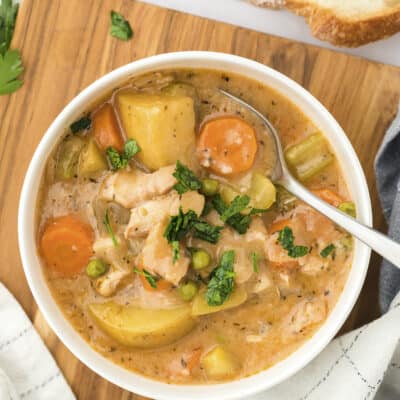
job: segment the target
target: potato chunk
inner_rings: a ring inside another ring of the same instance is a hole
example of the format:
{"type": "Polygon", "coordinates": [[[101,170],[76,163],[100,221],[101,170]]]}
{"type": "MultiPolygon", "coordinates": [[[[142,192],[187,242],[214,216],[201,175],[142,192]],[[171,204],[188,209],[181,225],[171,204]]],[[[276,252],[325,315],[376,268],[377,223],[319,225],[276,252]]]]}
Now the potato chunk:
{"type": "Polygon", "coordinates": [[[81,153],[80,158],[79,171],[79,175],[85,177],[91,177],[107,169],[108,165],[104,155],[101,152],[94,141],[95,140],[90,139],[84,149],[81,153]]]}
{"type": "Polygon", "coordinates": [[[201,365],[204,369],[206,373],[207,377],[212,378],[218,379],[230,377],[236,374],[240,369],[240,363],[238,359],[230,352],[221,346],[217,346],[205,355],[201,361],[201,365]]]}
{"type": "Polygon", "coordinates": [[[98,303],[89,305],[89,309],[90,313],[100,328],[107,334],[118,342],[127,346],[143,348],[152,348],[168,344],[174,342],[188,333],[194,328],[196,321],[191,315],[191,307],[186,305],[171,309],[146,309],[133,306],[124,306],[111,301],[106,303],[98,303]]]}
{"type": "Polygon", "coordinates": [[[136,140],[141,148],[141,152],[136,157],[152,170],[175,163],[178,159],[185,163],[190,165],[193,157],[195,142],[195,116],[193,99],[182,95],[172,96],[165,94],[156,95],[132,93],[128,91],[123,91],[117,95],[117,101],[120,118],[127,137],[136,140]]]}

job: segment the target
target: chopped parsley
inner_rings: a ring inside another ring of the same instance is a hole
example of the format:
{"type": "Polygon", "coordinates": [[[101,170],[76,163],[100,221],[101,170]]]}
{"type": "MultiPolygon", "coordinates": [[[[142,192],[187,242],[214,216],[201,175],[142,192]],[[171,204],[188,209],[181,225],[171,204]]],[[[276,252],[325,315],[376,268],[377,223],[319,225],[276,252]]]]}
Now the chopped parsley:
{"type": "Polygon", "coordinates": [[[212,203],[215,209],[218,213],[221,216],[225,214],[225,217],[230,216],[224,222],[229,225],[239,233],[241,234],[245,234],[250,225],[251,221],[251,216],[242,214],[239,212],[233,215],[229,216],[232,213],[227,211],[229,208],[221,198],[220,194],[216,194],[212,200],[212,203]]]}
{"type": "Polygon", "coordinates": [[[85,116],[74,122],[70,125],[70,129],[73,134],[77,133],[83,130],[88,130],[91,126],[92,121],[88,114],[85,116]]]}
{"type": "Polygon", "coordinates": [[[176,164],[176,168],[173,176],[179,181],[174,185],[174,189],[180,194],[182,194],[189,191],[193,191],[198,190],[202,187],[202,183],[196,176],[193,171],[191,171],[188,167],[184,165],[178,160],[176,164]]]}
{"type": "Polygon", "coordinates": [[[23,71],[22,61],[20,52],[18,49],[10,50],[9,48],[14,31],[16,18],[18,11],[19,4],[13,4],[13,0],[2,0],[0,3],[0,95],[4,95],[11,94],[22,86],[23,81],[17,78],[23,71]]]}
{"type": "Polygon", "coordinates": [[[111,11],[110,15],[111,21],[110,31],[110,35],[119,39],[127,41],[128,40],[133,37],[133,32],[131,27],[128,21],[120,14],[114,11],[111,11]]]}
{"type": "Polygon", "coordinates": [[[205,294],[205,298],[209,306],[220,306],[225,302],[232,292],[234,288],[234,281],[235,273],[233,267],[234,262],[235,258],[235,254],[233,250],[229,250],[224,252],[218,265],[212,272],[210,281],[209,282],[205,294]]]}
{"type": "Polygon", "coordinates": [[[124,150],[121,155],[113,146],[108,147],[106,152],[109,161],[113,170],[116,170],[126,168],[130,160],[141,150],[137,142],[133,138],[126,141],[124,146],[124,150]]]}
{"type": "Polygon", "coordinates": [[[133,271],[138,274],[143,276],[150,285],[152,288],[156,289],[157,287],[157,282],[158,278],[146,270],[145,269],[141,270],[140,270],[136,267],[134,267],[133,271]]]}
{"type": "Polygon", "coordinates": [[[320,256],[324,258],[327,258],[332,252],[335,248],[336,247],[332,244],[331,244],[327,246],[320,252],[320,256]]]}
{"type": "Polygon", "coordinates": [[[299,246],[294,244],[294,237],[293,232],[291,228],[286,226],[279,232],[278,241],[284,249],[288,251],[289,257],[296,258],[301,257],[305,255],[309,252],[309,248],[305,246],[299,246]]]}
{"type": "Polygon", "coordinates": [[[172,242],[173,258],[173,263],[175,263],[180,257],[179,241],[174,241],[172,242]]]}
{"type": "Polygon", "coordinates": [[[164,233],[164,237],[171,243],[175,241],[180,241],[183,237],[187,235],[193,227],[194,223],[198,220],[197,214],[192,210],[190,210],[185,214],[180,206],[178,215],[172,216],[171,215],[169,223],[164,233]]]}
{"type": "Polygon", "coordinates": [[[260,272],[259,271],[259,257],[258,253],[254,252],[252,252],[251,255],[251,257],[253,265],[253,271],[256,273],[260,272]]]}
{"type": "Polygon", "coordinates": [[[109,214],[109,210],[107,209],[104,217],[103,222],[106,228],[106,229],[112,240],[114,247],[116,247],[118,246],[118,242],[113,231],[110,221],[109,214]]]}
{"type": "Polygon", "coordinates": [[[176,258],[179,253],[179,241],[181,240],[193,230],[195,237],[214,244],[218,242],[220,235],[220,233],[223,227],[215,226],[212,225],[200,220],[196,213],[192,210],[188,210],[185,214],[180,206],[178,215],[172,216],[164,232],[164,236],[171,245],[172,243],[173,251],[173,260],[175,261],[179,258],[176,258]]]}
{"type": "Polygon", "coordinates": [[[214,226],[204,221],[198,221],[193,224],[194,231],[194,237],[211,243],[216,244],[220,238],[220,234],[223,228],[222,226],[214,226]]]}
{"type": "Polygon", "coordinates": [[[237,196],[233,199],[231,203],[224,211],[220,216],[222,221],[225,222],[230,218],[238,214],[243,211],[247,207],[250,202],[250,197],[246,195],[242,195],[244,196],[237,196]]]}

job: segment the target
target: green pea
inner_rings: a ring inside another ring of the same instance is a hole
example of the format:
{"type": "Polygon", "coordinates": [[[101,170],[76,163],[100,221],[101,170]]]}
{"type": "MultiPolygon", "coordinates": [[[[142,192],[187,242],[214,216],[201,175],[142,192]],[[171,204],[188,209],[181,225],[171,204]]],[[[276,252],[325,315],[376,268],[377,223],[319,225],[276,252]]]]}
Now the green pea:
{"type": "Polygon", "coordinates": [[[216,194],[217,194],[219,187],[219,182],[213,179],[203,179],[202,182],[201,193],[202,193],[207,196],[212,196],[216,194]]]}
{"type": "Polygon", "coordinates": [[[92,259],[94,260],[89,261],[88,266],[87,264],[86,271],[87,275],[91,278],[97,278],[101,276],[107,271],[107,267],[101,260],[97,259],[92,259]]]}
{"type": "Polygon", "coordinates": [[[198,289],[196,283],[192,281],[188,281],[188,282],[183,284],[178,287],[178,292],[181,297],[184,301],[188,301],[192,300],[197,293],[198,289]]]}
{"type": "Polygon", "coordinates": [[[192,255],[192,265],[195,270],[200,270],[205,268],[208,267],[211,261],[211,258],[208,252],[202,249],[198,249],[200,250],[195,250],[192,255]]]}
{"type": "Polygon", "coordinates": [[[356,211],[355,204],[352,202],[342,202],[338,207],[338,209],[354,218],[356,217],[356,211]]]}

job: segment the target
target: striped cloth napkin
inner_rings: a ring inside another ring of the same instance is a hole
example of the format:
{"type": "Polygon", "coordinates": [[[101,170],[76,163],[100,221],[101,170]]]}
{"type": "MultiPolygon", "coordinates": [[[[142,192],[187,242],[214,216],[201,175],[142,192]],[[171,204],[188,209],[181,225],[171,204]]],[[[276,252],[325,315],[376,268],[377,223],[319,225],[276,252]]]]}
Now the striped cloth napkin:
{"type": "Polygon", "coordinates": [[[19,304],[7,289],[0,282],[0,319],[1,323],[0,334],[0,400],[74,400],[75,397],[48,350],[34,328],[32,324],[19,304]]]}

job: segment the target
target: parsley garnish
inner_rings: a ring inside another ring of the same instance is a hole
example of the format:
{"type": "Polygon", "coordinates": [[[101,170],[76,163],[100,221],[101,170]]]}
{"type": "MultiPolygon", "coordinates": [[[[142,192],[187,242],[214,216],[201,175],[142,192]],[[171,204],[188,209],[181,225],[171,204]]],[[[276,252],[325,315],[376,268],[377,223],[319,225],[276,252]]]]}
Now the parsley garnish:
{"type": "Polygon", "coordinates": [[[238,214],[246,208],[250,202],[250,197],[246,195],[242,195],[244,196],[237,196],[233,199],[231,203],[224,211],[221,215],[221,219],[224,223],[225,222],[230,218],[237,214],[238,214]]]}
{"type": "Polygon", "coordinates": [[[114,147],[108,147],[106,153],[113,170],[117,170],[119,169],[126,168],[130,160],[141,150],[137,143],[134,139],[130,139],[126,141],[124,147],[124,151],[121,155],[114,147]]]}
{"type": "Polygon", "coordinates": [[[326,247],[320,252],[320,256],[324,258],[328,257],[332,252],[335,248],[336,247],[332,244],[331,244],[326,247]]]}
{"type": "Polygon", "coordinates": [[[218,242],[220,235],[220,233],[223,227],[215,226],[211,225],[204,221],[201,221],[197,215],[193,210],[189,210],[185,214],[180,206],[178,215],[172,216],[164,232],[164,236],[168,242],[172,244],[173,250],[173,261],[177,260],[177,254],[179,254],[179,241],[181,240],[193,230],[194,232],[194,237],[214,244],[218,242]]]}
{"type": "Polygon", "coordinates": [[[88,116],[90,115],[87,115],[74,122],[70,125],[70,129],[73,134],[77,133],[80,131],[89,129],[91,126],[91,118],[88,116]]]}
{"type": "Polygon", "coordinates": [[[113,231],[110,221],[109,214],[109,210],[107,209],[104,217],[103,222],[106,228],[106,229],[112,240],[114,247],[116,247],[118,246],[118,242],[113,231]]]}
{"type": "Polygon", "coordinates": [[[294,237],[293,232],[291,228],[286,226],[279,232],[278,241],[284,249],[288,251],[289,257],[296,258],[301,257],[305,255],[309,252],[309,248],[305,246],[299,246],[294,244],[294,237]]]}
{"type": "MultiPolygon", "coordinates": [[[[246,233],[247,229],[248,229],[251,222],[251,218],[250,214],[246,215],[239,213],[233,215],[224,221],[239,233],[242,234],[246,233]]],[[[218,194],[212,199],[212,203],[215,209],[221,217],[225,212],[227,216],[228,207],[222,199],[220,195],[218,194]]]]}
{"type": "Polygon", "coordinates": [[[9,48],[14,30],[16,17],[18,12],[18,4],[13,4],[12,0],[2,0],[0,6],[0,95],[4,95],[12,93],[21,87],[23,83],[21,80],[17,79],[19,75],[23,72],[23,69],[20,51],[16,49],[10,51],[9,48]]]}
{"type": "Polygon", "coordinates": [[[170,217],[170,221],[164,233],[164,237],[171,243],[175,241],[180,241],[192,229],[194,224],[198,219],[197,214],[193,210],[189,210],[187,213],[183,213],[182,207],[180,207],[178,215],[170,217]]]}
{"type": "Polygon", "coordinates": [[[211,243],[216,244],[220,238],[220,234],[223,228],[222,226],[214,226],[204,221],[198,221],[193,224],[194,231],[194,237],[211,243]]]}
{"type": "Polygon", "coordinates": [[[172,242],[173,258],[173,263],[175,263],[180,257],[179,241],[174,241],[172,242]]]}
{"type": "Polygon", "coordinates": [[[253,271],[256,273],[260,272],[259,271],[259,257],[258,253],[254,252],[252,252],[251,255],[251,257],[253,265],[253,271]]]}
{"type": "Polygon", "coordinates": [[[218,306],[223,304],[232,292],[234,288],[234,281],[235,273],[233,267],[235,256],[234,250],[230,250],[224,252],[221,258],[219,265],[212,271],[211,278],[208,284],[207,289],[205,293],[205,298],[208,305],[213,306],[218,306]]]}
{"type": "Polygon", "coordinates": [[[115,37],[121,40],[128,40],[133,36],[133,32],[131,27],[128,21],[120,14],[112,10],[110,14],[111,20],[110,32],[111,36],[115,37]]]}
{"type": "Polygon", "coordinates": [[[136,267],[134,267],[133,271],[138,274],[144,276],[145,278],[152,288],[156,289],[157,287],[157,277],[151,274],[146,269],[140,270],[136,267]]]}
{"type": "Polygon", "coordinates": [[[176,168],[173,176],[179,181],[174,185],[174,189],[180,194],[190,191],[199,190],[202,186],[201,182],[196,176],[193,171],[191,171],[188,167],[184,165],[178,160],[176,164],[176,168]]]}

